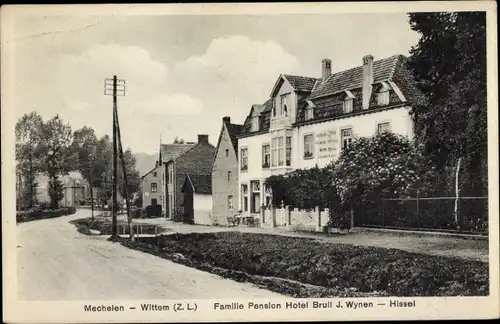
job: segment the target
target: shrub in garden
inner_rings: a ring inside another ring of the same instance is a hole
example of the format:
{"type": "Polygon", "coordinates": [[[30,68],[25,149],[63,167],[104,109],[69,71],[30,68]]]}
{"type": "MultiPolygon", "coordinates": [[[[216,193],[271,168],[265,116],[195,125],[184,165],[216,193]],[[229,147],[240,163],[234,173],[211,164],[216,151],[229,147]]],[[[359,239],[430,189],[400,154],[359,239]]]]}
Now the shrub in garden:
{"type": "MultiPolygon", "coordinates": [[[[383,198],[400,197],[413,195],[413,188],[419,188],[433,177],[433,169],[422,155],[422,147],[414,143],[404,136],[388,132],[381,132],[370,138],[366,137],[357,138],[349,147],[343,149],[339,158],[330,165],[333,173],[331,177],[335,199],[330,202],[330,207],[332,223],[345,224],[350,217],[350,212],[355,206],[368,209],[369,205],[375,205],[383,198]]],[[[371,209],[376,213],[377,209],[371,209]]]]}
{"type": "Polygon", "coordinates": [[[16,214],[16,222],[18,223],[36,220],[52,218],[68,215],[74,214],[77,210],[73,207],[63,207],[65,208],[53,209],[47,209],[43,210],[39,209],[34,209],[23,211],[18,211],[16,214]]]}
{"type": "Polygon", "coordinates": [[[150,217],[156,217],[161,216],[162,209],[162,205],[155,204],[157,205],[149,205],[145,207],[145,211],[147,216],[150,217]]]}

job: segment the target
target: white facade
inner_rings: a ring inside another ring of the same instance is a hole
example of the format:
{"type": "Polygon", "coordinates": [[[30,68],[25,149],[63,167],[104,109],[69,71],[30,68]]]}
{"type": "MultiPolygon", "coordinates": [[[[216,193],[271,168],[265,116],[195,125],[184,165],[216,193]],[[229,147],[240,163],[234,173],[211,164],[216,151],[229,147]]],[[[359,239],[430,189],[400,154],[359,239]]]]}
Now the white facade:
{"type": "MultiPolygon", "coordinates": [[[[239,179],[239,191],[240,195],[239,208],[245,214],[258,213],[260,205],[267,204],[261,197],[270,196],[266,191],[264,183],[269,176],[287,173],[296,169],[316,167],[323,167],[339,157],[343,142],[342,131],[350,129],[355,137],[367,137],[375,135],[379,126],[402,135],[413,138],[413,123],[410,113],[410,107],[400,107],[392,109],[385,110],[310,124],[297,127],[282,127],[271,129],[266,133],[239,139],[239,154],[246,149],[248,158],[247,170],[241,171],[242,160],[240,158],[239,179]],[[272,140],[280,133],[284,138],[284,160],[280,166],[279,149],[273,149],[272,140]],[[263,145],[271,145],[271,166],[263,169],[263,145]],[[305,155],[304,144],[306,135],[310,135],[307,139],[312,140],[312,155],[305,155]],[[290,161],[286,158],[286,137],[290,137],[289,142],[290,161]],[[254,183],[258,183],[260,188],[256,188],[254,183]]],[[[280,120],[281,124],[288,125],[292,123],[282,122],[283,118],[278,116],[273,120],[280,120]]]]}

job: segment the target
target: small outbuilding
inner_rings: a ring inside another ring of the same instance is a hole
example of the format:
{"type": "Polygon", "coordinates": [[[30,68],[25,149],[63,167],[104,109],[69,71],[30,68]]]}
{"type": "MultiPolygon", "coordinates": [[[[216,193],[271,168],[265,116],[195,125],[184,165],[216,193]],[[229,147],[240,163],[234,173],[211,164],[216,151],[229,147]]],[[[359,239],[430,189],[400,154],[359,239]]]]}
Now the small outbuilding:
{"type": "Polygon", "coordinates": [[[193,224],[212,225],[212,192],[211,175],[193,175],[187,174],[182,188],[182,192],[184,196],[184,200],[183,204],[184,210],[184,222],[193,224]]]}

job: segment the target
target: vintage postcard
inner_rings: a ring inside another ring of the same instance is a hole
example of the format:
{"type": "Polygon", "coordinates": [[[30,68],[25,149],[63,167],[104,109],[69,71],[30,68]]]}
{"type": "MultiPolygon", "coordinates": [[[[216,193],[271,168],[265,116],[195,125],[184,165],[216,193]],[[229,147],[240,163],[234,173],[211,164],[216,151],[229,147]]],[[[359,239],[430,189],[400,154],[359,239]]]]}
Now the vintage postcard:
{"type": "Polygon", "coordinates": [[[3,6],[1,10],[2,198],[3,306],[5,323],[98,323],[401,320],[430,319],[487,319],[499,317],[498,119],[497,9],[494,1],[413,2],[100,5],[3,6]]]}

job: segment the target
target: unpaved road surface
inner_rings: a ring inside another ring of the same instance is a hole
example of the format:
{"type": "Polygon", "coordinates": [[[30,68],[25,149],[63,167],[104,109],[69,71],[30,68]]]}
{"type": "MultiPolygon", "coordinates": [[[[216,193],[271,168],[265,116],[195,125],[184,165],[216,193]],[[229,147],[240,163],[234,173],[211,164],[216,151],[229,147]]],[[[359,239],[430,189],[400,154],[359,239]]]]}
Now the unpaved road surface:
{"type": "Polygon", "coordinates": [[[78,233],[75,226],[67,222],[71,220],[90,216],[90,211],[80,210],[74,215],[51,219],[28,222],[17,226],[18,277],[18,293],[21,300],[61,301],[76,300],[110,300],[196,298],[252,298],[259,297],[278,298],[284,296],[244,283],[240,283],[168,261],[152,255],[129,249],[118,244],[106,241],[106,237],[88,236],[78,233]]]}

